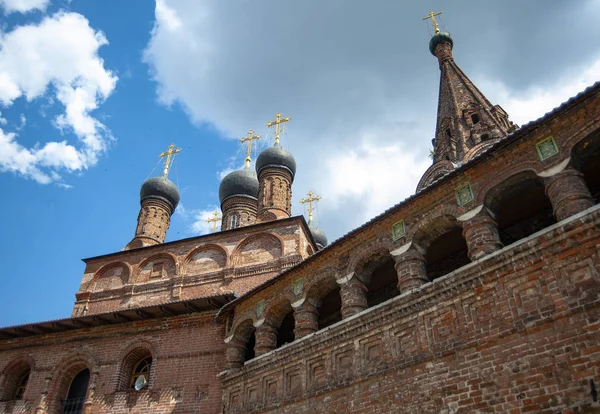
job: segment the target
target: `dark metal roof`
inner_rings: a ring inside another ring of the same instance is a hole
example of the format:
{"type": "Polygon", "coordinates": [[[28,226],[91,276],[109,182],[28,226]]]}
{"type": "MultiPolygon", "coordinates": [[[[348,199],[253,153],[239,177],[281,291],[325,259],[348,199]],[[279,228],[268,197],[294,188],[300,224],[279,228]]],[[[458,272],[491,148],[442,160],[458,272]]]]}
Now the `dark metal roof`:
{"type": "Polygon", "coordinates": [[[228,292],[209,296],[148,306],[103,313],[86,315],[78,317],[61,319],[0,328],[0,340],[17,338],[61,332],[104,325],[114,324],[172,316],[219,309],[227,303],[236,297],[234,292],[228,292]]]}
{"type": "Polygon", "coordinates": [[[225,176],[221,182],[219,188],[219,197],[221,204],[228,198],[235,196],[245,196],[257,199],[259,190],[259,184],[256,173],[248,167],[234,171],[225,176]]]}
{"type": "Polygon", "coordinates": [[[442,182],[463,172],[474,165],[487,159],[492,157],[496,151],[507,146],[520,139],[540,126],[544,122],[548,121],[596,93],[600,93],[600,80],[573,97],[570,98],[557,107],[535,120],[529,122],[489,147],[484,151],[464,164],[442,176],[438,180],[434,181],[420,191],[410,196],[376,216],[362,225],[343,235],[321,250],[317,252],[305,260],[289,268],[277,276],[266,281],[225,305],[217,314],[216,319],[246,298],[276,282],[278,279],[311,261],[332,249],[345,240],[359,233],[374,223],[384,219],[412,200],[421,197],[437,188],[442,182]]]}
{"type": "Polygon", "coordinates": [[[294,179],[296,168],[296,163],[294,158],[291,153],[283,148],[278,144],[267,149],[260,153],[258,157],[255,166],[258,174],[261,170],[268,167],[276,167],[280,168],[282,167],[290,171],[292,176],[292,180],[294,179]]]}
{"type": "Polygon", "coordinates": [[[180,199],[180,195],[176,185],[165,176],[155,177],[146,180],[142,185],[140,191],[140,202],[148,198],[156,198],[167,202],[172,207],[172,211],[174,211],[178,204],[180,199]]]}
{"type": "Polygon", "coordinates": [[[451,48],[453,47],[453,40],[448,32],[441,32],[436,34],[430,39],[429,46],[430,53],[436,56],[434,52],[437,45],[443,42],[446,42],[450,44],[451,48]]]}

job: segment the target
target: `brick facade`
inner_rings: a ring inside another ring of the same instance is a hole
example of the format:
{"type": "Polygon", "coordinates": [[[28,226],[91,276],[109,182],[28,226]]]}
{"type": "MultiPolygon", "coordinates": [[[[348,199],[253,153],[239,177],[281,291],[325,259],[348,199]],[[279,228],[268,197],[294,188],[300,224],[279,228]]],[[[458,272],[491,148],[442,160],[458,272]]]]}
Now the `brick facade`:
{"type": "MultiPolygon", "coordinates": [[[[600,409],[597,390],[600,379],[600,179],[600,84],[595,85],[542,118],[514,132],[501,108],[489,104],[452,61],[450,42],[434,46],[443,75],[440,108],[449,111],[445,88],[453,88],[481,104],[479,121],[468,111],[451,121],[461,137],[460,148],[438,141],[434,163],[421,180],[419,192],[319,251],[302,217],[289,217],[294,169],[268,166],[259,171],[258,223],[203,236],[163,244],[173,206],[160,213],[160,203],[142,204],[135,241],[127,250],[85,260],[86,267],[71,318],[0,329],[0,412],[59,413],[66,399],[81,404],[82,413],[202,412],[207,413],[422,412],[426,413],[509,412],[581,412],[600,409]],[[486,124],[488,115],[506,130],[489,142],[467,142],[486,124]],[[74,384],[84,384],[82,396],[69,397],[74,384]],[[136,392],[131,384],[145,379],[149,382],[136,392]],[[147,360],[149,371],[136,371],[147,360]],[[444,159],[450,152],[461,159],[444,159]]],[[[438,113],[438,132],[444,115],[438,113]]]]}

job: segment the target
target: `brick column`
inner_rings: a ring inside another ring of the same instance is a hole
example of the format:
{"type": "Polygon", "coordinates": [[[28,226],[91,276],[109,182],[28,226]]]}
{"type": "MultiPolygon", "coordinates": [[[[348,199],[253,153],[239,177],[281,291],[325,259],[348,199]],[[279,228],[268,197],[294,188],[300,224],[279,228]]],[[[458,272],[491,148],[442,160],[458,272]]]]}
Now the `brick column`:
{"type": "Polygon", "coordinates": [[[256,357],[262,355],[270,351],[275,349],[277,344],[277,329],[269,322],[265,320],[261,325],[257,327],[255,332],[256,338],[255,353],[256,357]]]}
{"type": "Polygon", "coordinates": [[[237,370],[242,368],[244,364],[245,360],[246,348],[246,344],[238,339],[233,338],[226,344],[226,369],[231,370],[237,370]]]}
{"type": "Polygon", "coordinates": [[[422,254],[418,251],[416,247],[411,246],[407,251],[397,256],[394,256],[395,264],[395,269],[397,273],[398,281],[397,287],[401,294],[402,293],[417,288],[429,281],[426,272],[425,259],[422,254]]]}
{"type": "Polygon", "coordinates": [[[559,221],[578,213],[594,205],[590,192],[580,172],[569,166],[568,165],[565,169],[550,177],[546,178],[545,183],[545,187],[546,193],[552,204],[555,218],[559,221]]]}
{"type": "Polygon", "coordinates": [[[367,301],[367,288],[364,282],[362,282],[356,275],[352,274],[337,281],[340,285],[341,307],[342,319],[347,318],[368,308],[367,301]]]}
{"type": "Polygon", "coordinates": [[[292,305],[294,308],[294,312],[295,326],[294,331],[295,339],[298,339],[308,335],[318,330],[318,310],[316,304],[310,299],[304,299],[301,303],[296,306],[292,305]]]}
{"type": "Polygon", "coordinates": [[[480,206],[478,213],[475,209],[475,214],[468,213],[458,218],[462,225],[463,230],[462,234],[466,241],[468,249],[468,255],[471,261],[476,260],[495,251],[500,250],[503,246],[499,236],[498,225],[488,210],[485,206],[480,206]]]}

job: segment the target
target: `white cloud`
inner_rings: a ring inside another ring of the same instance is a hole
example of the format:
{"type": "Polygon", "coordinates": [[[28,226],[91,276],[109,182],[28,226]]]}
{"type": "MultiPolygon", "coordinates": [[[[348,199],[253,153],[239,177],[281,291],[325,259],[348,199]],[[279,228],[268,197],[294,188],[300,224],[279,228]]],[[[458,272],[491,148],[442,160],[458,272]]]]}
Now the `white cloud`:
{"type": "MultiPolygon", "coordinates": [[[[55,118],[54,123],[63,133],[73,132],[78,139],[74,144],[63,141],[38,144],[32,148],[25,148],[16,142],[16,134],[4,131],[0,143],[0,171],[12,171],[44,183],[60,180],[59,170],[71,172],[86,169],[96,164],[100,155],[105,152],[112,137],[106,127],[90,114],[114,91],[117,78],[112,72],[104,68],[104,62],[98,55],[98,48],[109,43],[103,33],[91,28],[86,18],[78,14],[61,12],[51,17],[46,17],[38,24],[20,26],[0,36],[0,102],[9,107],[17,99],[26,99],[30,101],[41,98],[60,101],[66,111],[55,118]]],[[[23,114],[16,130],[25,127],[26,119],[23,114]]]]}
{"type": "Polygon", "coordinates": [[[0,113],[0,125],[6,125],[8,121],[7,120],[7,119],[3,117],[1,111],[0,113]]]}
{"type": "Polygon", "coordinates": [[[489,79],[483,76],[479,76],[476,82],[485,91],[489,98],[496,102],[503,102],[502,106],[508,113],[512,121],[520,125],[538,119],[581,91],[599,80],[600,68],[600,58],[581,67],[571,68],[565,72],[561,78],[556,80],[552,84],[534,85],[524,90],[516,90],[508,88],[502,81],[489,79]]]}
{"type": "MultiPolygon", "coordinates": [[[[180,104],[194,123],[211,125],[226,138],[242,137],[250,128],[265,136],[269,133],[263,125],[279,110],[292,117],[283,145],[296,157],[298,170],[294,185],[293,213],[302,213],[299,198],[311,189],[324,197],[321,203],[321,226],[333,239],[414,193],[418,180],[429,164],[428,154],[434,134],[439,80],[438,64],[427,48],[426,29],[419,38],[414,16],[422,13],[418,6],[389,1],[380,7],[364,2],[345,3],[310,0],[299,2],[239,2],[233,14],[229,5],[217,0],[158,0],[156,7],[156,21],[144,57],[156,82],[159,101],[167,105],[180,104]]],[[[458,62],[472,77],[480,63],[491,56],[503,62],[520,61],[513,48],[495,48],[491,45],[502,45],[506,31],[494,30],[485,41],[473,36],[460,21],[476,18],[473,14],[511,14],[515,11],[491,3],[483,9],[474,1],[456,6],[454,24],[461,40],[454,40],[463,57],[458,62]],[[480,51],[471,53],[477,45],[480,51]]],[[[511,91],[490,100],[501,105],[517,120],[511,111],[518,111],[524,118],[530,116],[531,102],[525,102],[520,109],[516,98],[524,99],[534,92],[530,91],[518,96],[511,91]]],[[[523,22],[528,32],[539,29],[543,37],[554,38],[540,27],[533,28],[523,22]]],[[[535,59],[530,71],[541,72],[535,59]]],[[[574,95],[569,87],[561,95],[574,95]]],[[[489,88],[479,84],[487,95],[489,88]]],[[[549,101],[544,95],[539,101],[549,101]]]]}
{"type": "MultiPolygon", "coordinates": [[[[213,218],[213,212],[221,210],[216,206],[209,206],[209,208],[205,210],[187,210],[180,202],[175,212],[177,214],[185,220],[190,222],[189,232],[195,235],[202,235],[211,233],[213,229],[213,224],[206,221],[213,218]]],[[[220,230],[220,220],[216,225],[217,230],[220,230]]]]}
{"type": "Polygon", "coordinates": [[[44,11],[50,2],[50,0],[0,0],[0,8],[3,8],[7,14],[13,12],[25,13],[31,11],[35,10],[39,10],[44,11]]]}

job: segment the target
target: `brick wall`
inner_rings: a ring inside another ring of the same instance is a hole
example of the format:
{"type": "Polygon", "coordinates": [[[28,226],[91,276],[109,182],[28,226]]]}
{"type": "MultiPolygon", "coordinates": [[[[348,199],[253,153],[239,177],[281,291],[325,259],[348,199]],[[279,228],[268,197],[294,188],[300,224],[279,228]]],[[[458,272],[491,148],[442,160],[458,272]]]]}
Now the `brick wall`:
{"type": "MultiPolygon", "coordinates": [[[[34,337],[0,341],[0,373],[4,374],[17,361],[25,361],[32,369],[23,401],[0,402],[0,412],[35,412],[36,407],[46,408],[50,413],[56,412],[66,392],[60,384],[69,382],[79,369],[88,368],[92,372],[89,396],[92,403],[89,409],[94,413],[192,412],[213,413],[221,412],[221,387],[216,375],[223,369],[224,360],[223,327],[214,324],[214,312],[203,312],[189,315],[75,330],[67,333],[40,335],[34,337]],[[139,392],[118,388],[119,378],[130,374],[123,372],[122,365],[129,354],[139,348],[151,351],[153,359],[149,388],[139,392]]],[[[0,377],[0,387],[5,387],[7,378],[0,377]]]]}
{"type": "Polygon", "coordinates": [[[462,268],[415,291],[402,295],[299,340],[247,362],[241,370],[223,375],[225,412],[354,412],[358,413],[403,412],[554,412],[599,407],[593,400],[590,381],[600,382],[600,232],[600,207],[596,207],[462,268]]]}

